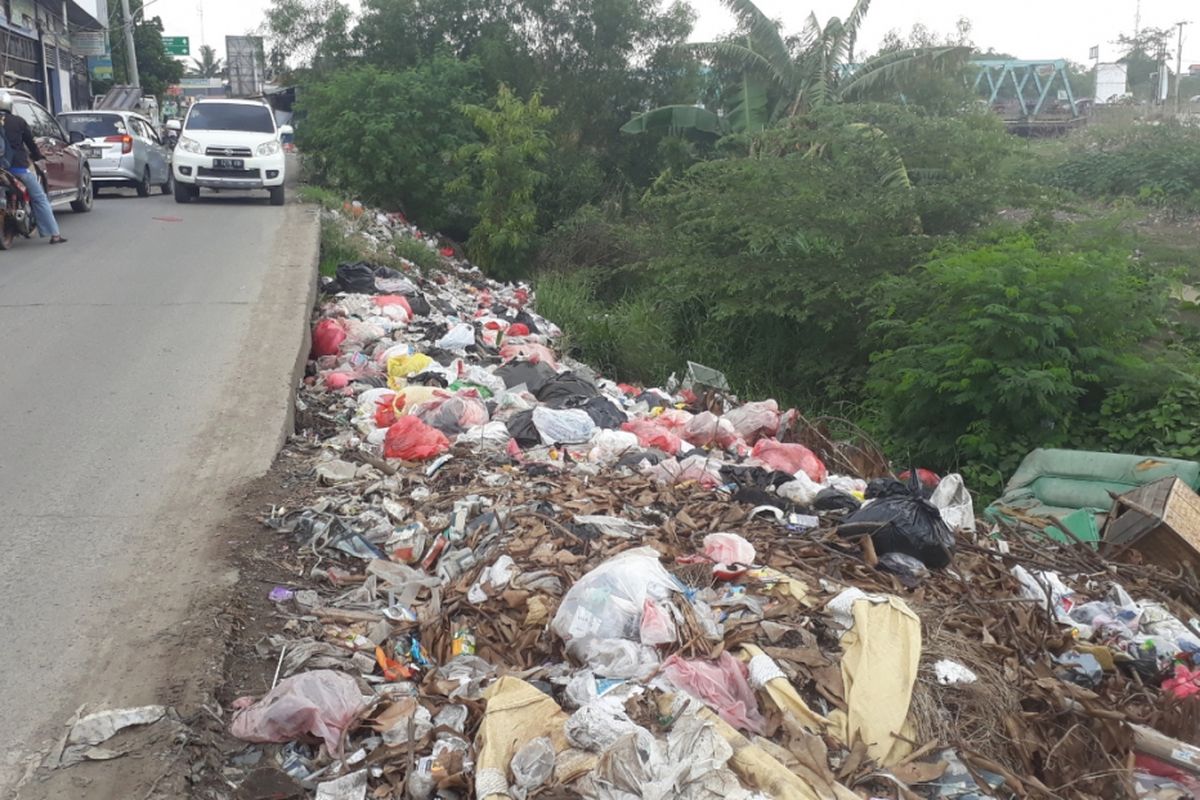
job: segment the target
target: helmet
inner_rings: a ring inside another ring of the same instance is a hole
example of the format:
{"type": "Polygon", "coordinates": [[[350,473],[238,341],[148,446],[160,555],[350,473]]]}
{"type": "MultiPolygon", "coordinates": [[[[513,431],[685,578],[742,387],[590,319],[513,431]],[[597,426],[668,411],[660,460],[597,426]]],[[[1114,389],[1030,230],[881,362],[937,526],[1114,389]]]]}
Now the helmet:
{"type": "Polygon", "coordinates": [[[11,94],[6,91],[0,91],[0,112],[11,113],[13,108],[13,99],[11,94]]]}

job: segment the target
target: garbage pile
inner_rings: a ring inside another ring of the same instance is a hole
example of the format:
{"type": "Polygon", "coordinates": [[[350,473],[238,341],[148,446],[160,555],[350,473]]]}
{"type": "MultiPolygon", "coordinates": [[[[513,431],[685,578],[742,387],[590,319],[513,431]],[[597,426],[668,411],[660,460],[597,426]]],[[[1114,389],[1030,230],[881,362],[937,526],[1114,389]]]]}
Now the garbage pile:
{"type": "MultiPolygon", "coordinates": [[[[312,461],[312,480],[299,504],[273,508],[263,521],[305,566],[302,581],[269,589],[282,623],[262,650],[272,689],[234,704],[231,735],[265,747],[257,766],[230,764],[222,774],[231,787],[261,779],[264,765],[297,794],[324,800],[463,798],[789,798],[1186,797],[1200,784],[1200,750],[1187,744],[1199,733],[1200,639],[1192,610],[1196,578],[1134,563],[1107,562],[1090,549],[1031,538],[1017,528],[979,523],[962,477],[908,469],[898,475],[863,437],[850,441],[772,401],[739,402],[720,373],[693,364],[661,389],[618,384],[555,349],[559,329],[536,313],[530,288],[490,282],[475,267],[446,254],[444,270],[427,274],[366,263],[346,264],[321,285],[307,377],[297,396],[298,431],[287,448],[312,461]]],[[[420,235],[397,216],[367,217],[375,239],[420,235]]]]}

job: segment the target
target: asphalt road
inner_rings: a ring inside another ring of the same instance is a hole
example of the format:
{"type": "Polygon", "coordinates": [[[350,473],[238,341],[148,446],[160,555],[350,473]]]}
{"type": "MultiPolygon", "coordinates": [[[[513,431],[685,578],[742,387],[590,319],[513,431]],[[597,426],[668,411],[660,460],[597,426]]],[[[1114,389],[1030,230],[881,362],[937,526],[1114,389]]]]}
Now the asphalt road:
{"type": "Polygon", "coordinates": [[[19,241],[12,251],[0,253],[0,638],[0,798],[9,796],[35,759],[60,737],[66,720],[85,702],[92,709],[159,702],[203,660],[188,651],[199,598],[226,580],[220,560],[220,526],[227,517],[226,492],[267,469],[284,435],[297,356],[302,349],[315,271],[318,222],[306,206],[271,207],[262,199],[219,198],[183,206],[161,195],[140,199],[125,191],[121,197],[103,196],[90,214],[57,213],[67,244],[51,247],[43,240],[19,241]]]}

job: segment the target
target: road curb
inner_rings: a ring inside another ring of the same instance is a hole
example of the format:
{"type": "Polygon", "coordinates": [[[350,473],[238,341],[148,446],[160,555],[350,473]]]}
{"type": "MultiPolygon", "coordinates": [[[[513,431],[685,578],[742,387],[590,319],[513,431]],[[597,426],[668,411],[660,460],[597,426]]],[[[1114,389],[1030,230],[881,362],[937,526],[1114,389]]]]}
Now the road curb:
{"type": "Polygon", "coordinates": [[[310,204],[296,204],[288,209],[298,208],[311,219],[311,225],[307,226],[307,235],[299,245],[300,249],[296,257],[297,264],[307,266],[307,287],[304,306],[305,310],[301,323],[299,348],[292,368],[289,389],[291,394],[287,403],[283,423],[274,447],[274,454],[278,455],[288,437],[294,432],[296,409],[295,400],[297,387],[303,379],[311,346],[311,317],[317,294],[320,259],[320,208],[310,204]]]}

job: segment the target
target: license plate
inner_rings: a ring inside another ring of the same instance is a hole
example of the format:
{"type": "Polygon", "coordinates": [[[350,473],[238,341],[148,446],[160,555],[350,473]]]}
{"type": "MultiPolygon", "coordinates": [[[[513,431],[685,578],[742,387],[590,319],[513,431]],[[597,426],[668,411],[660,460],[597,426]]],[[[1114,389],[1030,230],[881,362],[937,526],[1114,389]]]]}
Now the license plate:
{"type": "Polygon", "coordinates": [[[216,169],[244,169],[244,159],[213,159],[213,167],[216,169]]]}
{"type": "Polygon", "coordinates": [[[90,147],[83,148],[83,152],[86,158],[91,159],[101,158],[101,152],[100,148],[90,147]]]}

